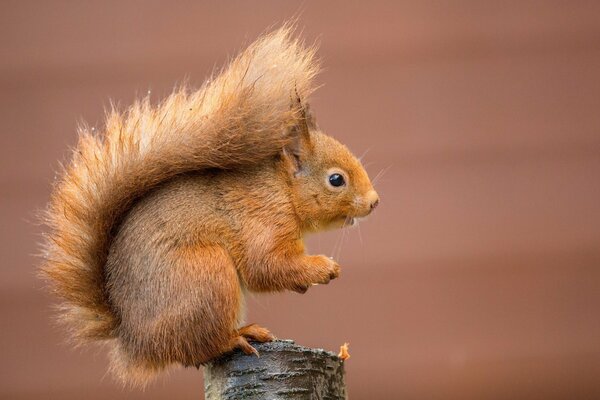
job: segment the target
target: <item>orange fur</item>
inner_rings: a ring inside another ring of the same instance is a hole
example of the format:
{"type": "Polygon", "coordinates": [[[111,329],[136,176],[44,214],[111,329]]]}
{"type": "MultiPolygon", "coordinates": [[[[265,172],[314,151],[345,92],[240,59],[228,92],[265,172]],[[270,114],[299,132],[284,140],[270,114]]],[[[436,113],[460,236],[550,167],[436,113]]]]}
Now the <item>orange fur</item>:
{"type": "Polygon", "coordinates": [[[271,334],[257,326],[240,328],[244,290],[261,291],[293,290],[303,292],[314,283],[325,283],[339,275],[339,266],[327,257],[304,255],[303,234],[341,225],[353,218],[367,215],[379,201],[361,164],[342,144],[320,132],[309,116],[303,101],[313,91],[312,81],[318,70],[313,51],[292,38],[289,26],[258,39],[220,74],[197,91],[178,90],[154,108],[146,98],[122,114],[112,110],[100,137],[84,128],[70,164],[62,172],[45,215],[50,231],[46,244],[43,272],[50,280],[54,292],[63,300],[61,319],[68,324],[75,339],[82,341],[111,339],[114,370],[127,382],[143,384],[156,372],[172,363],[197,366],[235,347],[252,352],[247,340],[271,340],[271,334]],[[340,189],[326,183],[331,171],[339,172],[348,182],[340,189]]]}

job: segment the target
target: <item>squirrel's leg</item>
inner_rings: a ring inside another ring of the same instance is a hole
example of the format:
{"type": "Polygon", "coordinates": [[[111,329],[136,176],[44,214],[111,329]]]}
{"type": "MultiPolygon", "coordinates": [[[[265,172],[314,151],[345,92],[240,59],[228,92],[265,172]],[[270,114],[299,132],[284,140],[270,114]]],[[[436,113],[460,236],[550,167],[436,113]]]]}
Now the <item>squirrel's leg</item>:
{"type": "MultiPolygon", "coordinates": [[[[236,269],[231,259],[225,250],[219,246],[206,246],[202,247],[189,247],[182,250],[179,255],[191,268],[198,269],[193,276],[186,276],[184,280],[192,281],[202,275],[202,284],[191,290],[189,294],[195,298],[183,304],[195,304],[195,310],[200,325],[193,328],[195,337],[206,337],[206,343],[210,343],[210,347],[212,354],[209,359],[239,347],[246,354],[259,354],[247,341],[251,340],[261,342],[271,341],[275,338],[268,330],[255,324],[236,329],[240,315],[241,293],[236,269]],[[200,314],[206,312],[204,319],[200,314]]],[[[195,365],[206,361],[207,357],[203,356],[198,359],[183,365],[195,365]]],[[[180,322],[184,325],[190,318],[180,322]]]]}
{"type": "Polygon", "coordinates": [[[330,258],[322,255],[306,255],[304,251],[304,245],[301,239],[294,239],[277,243],[265,251],[264,245],[254,246],[246,268],[241,268],[241,274],[248,288],[255,291],[269,291],[292,290],[303,294],[311,286],[315,284],[325,284],[339,276],[340,268],[338,264],[330,258]]]}
{"type": "Polygon", "coordinates": [[[144,359],[163,364],[178,362],[186,366],[199,365],[231,349],[231,339],[237,336],[241,305],[241,289],[236,269],[229,255],[220,245],[183,244],[172,248],[158,257],[156,265],[126,269],[139,274],[129,282],[140,282],[138,287],[130,286],[121,292],[128,297],[121,301],[123,307],[120,337],[130,358],[144,359]]]}

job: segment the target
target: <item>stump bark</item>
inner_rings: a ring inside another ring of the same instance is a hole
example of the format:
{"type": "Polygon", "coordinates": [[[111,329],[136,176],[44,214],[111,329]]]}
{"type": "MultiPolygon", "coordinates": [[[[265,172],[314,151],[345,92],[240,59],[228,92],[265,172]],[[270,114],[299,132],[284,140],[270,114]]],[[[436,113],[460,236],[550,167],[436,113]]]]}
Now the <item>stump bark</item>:
{"type": "Polygon", "coordinates": [[[278,340],[268,343],[251,343],[260,352],[260,357],[246,355],[238,350],[214,360],[204,367],[205,400],[232,400],[236,399],[255,400],[280,400],[290,399],[341,400],[346,399],[343,362],[336,354],[319,349],[312,349],[297,345],[292,340],[278,340]]]}

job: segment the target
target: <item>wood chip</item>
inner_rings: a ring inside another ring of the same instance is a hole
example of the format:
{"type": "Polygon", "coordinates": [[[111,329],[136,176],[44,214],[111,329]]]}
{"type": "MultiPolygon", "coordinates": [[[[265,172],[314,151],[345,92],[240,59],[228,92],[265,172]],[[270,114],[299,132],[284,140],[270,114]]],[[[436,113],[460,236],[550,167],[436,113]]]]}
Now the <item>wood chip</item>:
{"type": "Polygon", "coordinates": [[[338,355],[338,357],[345,361],[346,360],[351,357],[350,356],[348,349],[349,349],[349,343],[344,343],[344,344],[340,346],[340,351],[338,355]]]}

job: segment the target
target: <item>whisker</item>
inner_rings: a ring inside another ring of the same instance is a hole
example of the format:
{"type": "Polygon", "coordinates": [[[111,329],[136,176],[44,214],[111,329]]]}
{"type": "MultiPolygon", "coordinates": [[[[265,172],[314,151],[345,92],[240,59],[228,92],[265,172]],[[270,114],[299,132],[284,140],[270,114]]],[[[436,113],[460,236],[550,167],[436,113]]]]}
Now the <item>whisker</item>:
{"type": "Polygon", "coordinates": [[[338,252],[335,258],[336,261],[340,263],[341,263],[341,260],[340,260],[342,252],[344,241],[346,237],[347,232],[346,234],[347,229],[343,229],[339,249],[338,247],[338,252]]]}
{"type": "Polygon", "coordinates": [[[361,244],[361,247],[364,247],[364,244],[361,231],[360,224],[358,220],[356,222],[358,232],[359,240],[361,244]]]}
{"type": "Polygon", "coordinates": [[[365,164],[363,164],[363,167],[366,169],[370,166],[374,164],[376,162],[372,161],[370,162],[369,162],[365,164]]]}
{"type": "Polygon", "coordinates": [[[348,220],[349,219],[345,219],[342,226],[342,234],[340,240],[340,242],[335,255],[335,260],[339,262],[339,259],[341,255],[344,242],[346,235],[348,220]]]}
{"type": "Polygon", "coordinates": [[[394,164],[390,164],[390,165],[381,170],[372,181],[373,186],[388,172],[393,165],[394,164]]]}
{"type": "Polygon", "coordinates": [[[336,239],[331,253],[331,258],[332,256],[335,260],[336,259],[336,255],[338,247],[339,247],[341,242],[341,238],[343,233],[343,225],[342,228],[342,234],[340,235],[338,235],[336,239]]]}
{"type": "Polygon", "coordinates": [[[370,148],[369,146],[358,159],[358,160],[362,162],[363,159],[372,148],[374,146],[370,146],[370,148]]]}
{"type": "Polygon", "coordinates": [[[364,245],[363,243],[361,229],[360,224],[357,220],[357,225],[359,234],[359,238],[361,243],[361,252],[363,264],[366,265],[366,258],[364,249],[364,245]]]}
{"type": "Polygon", "coordinates": [[[342,246],[343,240],[345,233],[345,220],[343,224],[341,230],[342,228],[341,234],[338,238],[339,240],[333,254],[332,255],[334,259],[334,260],[338,261],[338,257],[341,252],[341,248],[342,246]]]}

